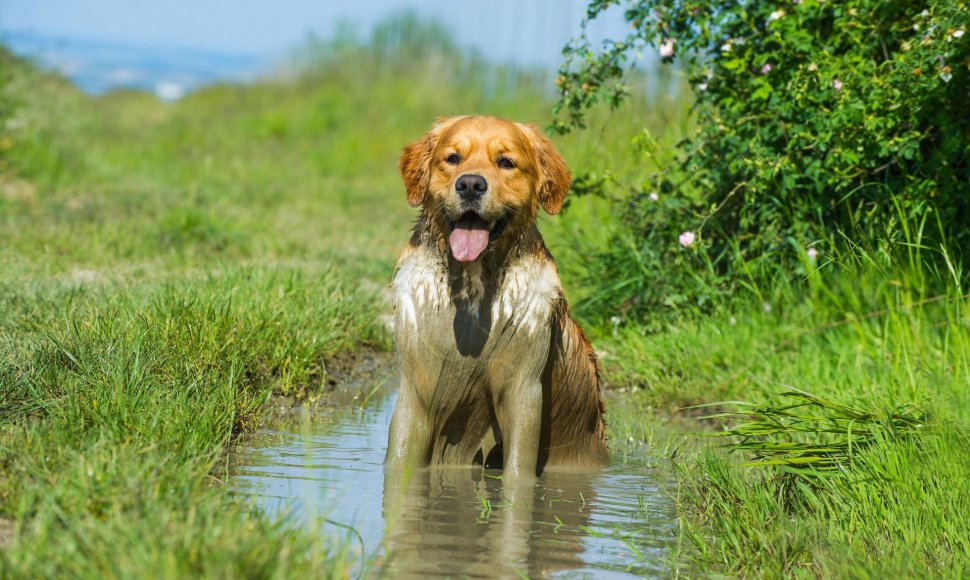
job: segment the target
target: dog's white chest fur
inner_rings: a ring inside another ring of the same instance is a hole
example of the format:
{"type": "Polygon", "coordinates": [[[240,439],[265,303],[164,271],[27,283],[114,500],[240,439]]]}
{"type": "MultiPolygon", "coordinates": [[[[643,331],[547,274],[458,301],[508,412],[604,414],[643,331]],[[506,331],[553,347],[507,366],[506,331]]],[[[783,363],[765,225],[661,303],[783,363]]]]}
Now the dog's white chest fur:
{"type": "Polygon", "coordinates": [[[400,329],[417,327],[419,318],[424,318],[431,314],[439,313],[451,307],[451,300],[448,292],[447,273],[442,263],[429,253],[421,249],[411,251],[401,259],[392,283],[395,313],[395,328],[400,329]]]}
{"type": "Polygon", "coordinates": [[[397,329],[411,331],[441,322],[441,317],[452,318],[459,309],[466,309],[470,315],[477,317],[487,312],[491,329],[509,327],[534,333],[548,323],[561,292],[561,285],[554,262],[527,255],[515,260],[500,272],[496,282],[484,281],[482,264],[474,262],[464,267],[458,275],[449,276],[446,264],[436,255],[422,248],[415,248],[400,261],[392,285],[395,303],[395,324],[397,329]],[[482,300],[491,302],[483,305],[482,300]]]}
{"type": "Polygon", "coordinates": [[[530,334],[549,322],[555,302],[561,292],[561,285],[554,263],[533,258],[527,258],[518,261],[505,272],[491,307],[493,329],[499,321],[503,323],[509,322],[525,330],[530,334]]]}

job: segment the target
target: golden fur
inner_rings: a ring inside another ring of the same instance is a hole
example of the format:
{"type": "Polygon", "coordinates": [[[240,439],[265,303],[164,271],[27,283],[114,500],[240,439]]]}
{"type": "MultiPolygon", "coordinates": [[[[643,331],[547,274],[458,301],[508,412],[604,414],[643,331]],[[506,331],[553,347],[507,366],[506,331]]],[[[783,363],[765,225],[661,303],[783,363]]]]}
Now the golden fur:
{"type": "Polygon", "coordinates": [[[596,354],[569,312],[554,263],[535,224],[539,207],[551,214],[559,212],[572,178],[563,160],[550,141],[534,127],[492,117],[476,116],[440,119],[423,138],[405,147],[399,163],[410,205],[422,208],[409,243],[400,256],[393,283],[396,339],[403,372],[401,391],[392,421],[386,462],[389,466],[482,464],[526,477],[554,466],[593,467],[608,464],[596,354]]]}

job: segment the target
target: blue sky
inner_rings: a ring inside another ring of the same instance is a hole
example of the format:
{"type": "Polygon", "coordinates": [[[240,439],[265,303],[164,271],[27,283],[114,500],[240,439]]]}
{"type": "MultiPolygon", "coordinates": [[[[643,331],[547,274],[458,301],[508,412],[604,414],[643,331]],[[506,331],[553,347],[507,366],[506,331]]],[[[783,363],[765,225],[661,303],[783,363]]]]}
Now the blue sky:
{"type": "MultiPolygon", "coordinates": [[[[409,8],[425,15],[432,15],[454,30],[459,41],[477,48],[489,59],[552,67],[558,63],[563,44],[578,32],[585,5],[583,0],[359,0],[355,1],[293,0],[274,2],[251,0],[168,0],[151,2],[116,0],[0,0],[0,31],[19,31],[45,35],[157,46],[168,46],[267,56],[282,53],[302,40],[309,30],[327,38],[341,21],[353,22],[363,34],[390,13],[409,8]]],[[[627,31],[618,10],[593,27],[594,36],[619,36],[627,31]]]]}

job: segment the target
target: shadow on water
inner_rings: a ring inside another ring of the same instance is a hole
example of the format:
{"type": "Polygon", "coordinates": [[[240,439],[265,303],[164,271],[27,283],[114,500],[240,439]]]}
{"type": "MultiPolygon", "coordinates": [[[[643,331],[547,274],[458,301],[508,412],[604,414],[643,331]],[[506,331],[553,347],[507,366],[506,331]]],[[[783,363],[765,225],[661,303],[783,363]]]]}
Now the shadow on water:
{"type": "Polygon", "coordinates": [[[361,411],[358,403],[341,401],[326,410],[304,410],[273,424],[236,448],[231,459],[230,485],[274,518],[286,514],[303,522],[321,522],[325,532],[344,537],[364,551],[363,557],[373,575],[426,577],[430,576],[631,577],[665,575],[669,548],[677,537],[673,506],[662,488],[661,476],[647,465],[646,458],[614,457],[614,465],[597,473],[547,472],[526,488],[503,483],[499,472],[468,468],[421,470],[402,476],[384,477],[383,463],[388,427],[396,398],[396,388],[382,388],[361,411]]]}

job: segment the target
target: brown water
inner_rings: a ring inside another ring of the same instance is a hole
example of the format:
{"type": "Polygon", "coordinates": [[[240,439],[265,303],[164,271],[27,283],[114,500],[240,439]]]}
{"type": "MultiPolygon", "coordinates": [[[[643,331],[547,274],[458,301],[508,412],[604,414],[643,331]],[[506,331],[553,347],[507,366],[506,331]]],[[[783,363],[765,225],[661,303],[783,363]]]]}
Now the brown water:
{"type": "Polygon", "coordinates": [[[667,575],[667,553],[677,534],[671,502],[661,488],[660,474],[648,466],[643,452],[613,452],[614,465],[597,473],[544,473],[535,485],[517,486],[479,468],[424,470],[386,481],[382,464],[396,393],[381,389],[361,411],[358,402],[337,401],[330,409],[299,413],[238,446],[233,456],[230,485],[273,517],[290,517],[304,525],[321,525],[325,533],[347,538],[366,576],[409,577],[564,577],[617,578],[667,575]]]}

